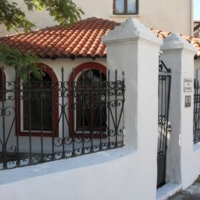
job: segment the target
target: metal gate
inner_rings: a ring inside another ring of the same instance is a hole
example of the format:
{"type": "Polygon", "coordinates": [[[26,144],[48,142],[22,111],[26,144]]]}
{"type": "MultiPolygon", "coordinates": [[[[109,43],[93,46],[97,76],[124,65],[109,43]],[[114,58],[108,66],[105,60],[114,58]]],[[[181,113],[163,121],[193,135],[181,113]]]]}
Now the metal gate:
{"type": "Polygon", "coordinates": [[[196,75],[194,81],[194,103],[193,120],[193,140],[194,144],[200,142],[200,69],[197,69],[196,71],[196,75]]]}
{"type": "Polygon", "coordinates": [[[159,66],[158,87],[158,136],[157,157],[157,188],[162,186],[165,184],[166,172],[166,162],[167,144],[169,131],[171,130],[171,127],[169,123],[169,109],[170,97],[171,77],[171,73],[170,75],[171,69],[167,68],[163,61],[160,61],[159,66]]]}

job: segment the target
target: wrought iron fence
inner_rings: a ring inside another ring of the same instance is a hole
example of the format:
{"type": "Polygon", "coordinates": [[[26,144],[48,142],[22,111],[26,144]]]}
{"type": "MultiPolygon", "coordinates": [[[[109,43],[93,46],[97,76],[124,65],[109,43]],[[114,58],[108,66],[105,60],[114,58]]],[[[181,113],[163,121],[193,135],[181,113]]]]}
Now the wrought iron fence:
{"type": "Polygon", "coordinates": [[[196,143],[200,142],[200,86],[199,81],[198,79],[194,79],[194,104],[193,121],[193,142],[196,143]]]}
{"type": "Polygon", "coordinates": [[[1,66],[0,91],[0,169],[7,169],[26,166],[50,161],[78,156],[121,147],[124,145],[123,138],[124,118],[123,120],[125,86],[124,79],[124,73],[120,74],[116,71],[112,75],[108,69],[107,74],[101,72],[93,69],[85,70],[78,74],[73,71],[69,79],[66,80],[64,68],[62,68],[59,75],[60,79],[59,81],[53,70],[49,71],[42,67],[41,68],[40,78],[34,77],[31,72],[28,72],[28,82],[23,82],[17,77],[18,69],[13,72],[15,76],[14,80],[4,76],[4,68],[1,66]]]}

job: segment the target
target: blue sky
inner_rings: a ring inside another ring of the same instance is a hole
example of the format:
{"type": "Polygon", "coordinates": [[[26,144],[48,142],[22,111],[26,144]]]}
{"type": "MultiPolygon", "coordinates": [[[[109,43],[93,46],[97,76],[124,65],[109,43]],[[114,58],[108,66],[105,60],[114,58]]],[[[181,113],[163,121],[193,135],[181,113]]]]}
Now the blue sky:
{"type": "Polygon", "coordinates": [[[194,0],[194,20],[200,20],[200,0],[194,0]]]}

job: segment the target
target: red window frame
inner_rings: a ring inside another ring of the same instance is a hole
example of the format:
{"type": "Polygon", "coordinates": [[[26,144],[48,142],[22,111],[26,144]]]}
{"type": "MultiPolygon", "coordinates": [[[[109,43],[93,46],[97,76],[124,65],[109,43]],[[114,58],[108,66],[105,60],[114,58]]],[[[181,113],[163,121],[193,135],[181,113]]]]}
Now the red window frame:
{"type": "Polygon", "coordinates": [[[3,101],[3,91],[4,93],[4,102],[6,99],[6,95],[5,97],[6,93],[5,91],[7,90],[5,89],[6,87],[5,83],[6,85],[6,77],[4,72],[0,67],[0,81],[2,84],[2,81],[4,86],[3,88],[0,84],[0,101],[3,101]]]}
{"type": "MultiPolygon", "coordinates": [[[[59,105],[58,90],[58,79],[55,73],[48,65],[41,63],[37,65],[39,67],[52,78],[52,80],[54,87],[54,97],[57,96],[57,98],[52,98],[53,102],[52,102],[54,106],[54,111],[52,117],[53,115],[54,125],[54,130],[58,123],[59,114],[58,109],[59,105]]],[[[29,136],[29,130],[23,130],[22,123],[23,117],[22,119],[23,114],[21,102],[20,98],[17,99],[18,113],[18,122],[17,131],[19,136],[29,136]]],[[[43,136],[46,137],[52,137],[52,131],[43,131],[43,136]]],[[[35,131],[31,131],[31,136],[41,136],[41,131],[37,131],[33,130],[35,131]]],[[[59,130],[57,130],[56,131],[54,135],[56,137],[60,136],[59,135],[59,130]]],[[[20,92],[19,95],[20,97],[20,92]]],[[[58,129],[58,127],[56,128],[58,129]]]]}
{"type": "MultiPolygon", "coordinates": [[[[107,72],[107,68],[103,65],[98,63],[90,62],[86,62],[88,63],[84,63],[78,66],[73,70],[75,71],[71,73],[69,77],[69,87],[73,88],[72,87],[72,83],[76,80],[77,76],[78,75],[84,70],[88,70],[92,69],[100,71],[106,76],[107,72]]],[[[75,130],[74,131],[75,123],[74,116],[76,112],[71,107],[74,103],[74,98],[71,91],[71,94],[69,96],[69,103],[70,107],[69,112],[69,137],[72,137],[75,130]]],[[[80,137],[83,135],[80,133],[76,133],[76,137],[80,137]]],[[[89,137],[91,135],[86,133],[85,132],[85,137],[89,137]]],[[[104,138],[107,136],[103,136],[104,138]]]]}

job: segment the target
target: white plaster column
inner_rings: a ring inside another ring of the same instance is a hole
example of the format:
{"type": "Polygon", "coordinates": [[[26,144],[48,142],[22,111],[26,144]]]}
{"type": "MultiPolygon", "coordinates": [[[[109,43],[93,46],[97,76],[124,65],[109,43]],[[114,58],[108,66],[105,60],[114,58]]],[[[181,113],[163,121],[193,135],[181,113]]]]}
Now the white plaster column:
{"type": "MultiPolygon", "coordinates": [[[[184,92],[184,79],[193,79],[194,61],[194,55],[197,50],[177,33],[173,33],[164,40],[164,44],[160,47],[164,54],[161,54],[161,60],[163,60],[167,67],[171,69],[172,80],[171,85],[171,93],[170,104],[169,119],[172,127],[172,131],[169,136],[169,142],[167,152],[167,179],[172,182],[181,183],[183,189],[187,188],[194,180],[192,175],[193,141],[193,91],[189,92],[184,92]],[[187,95],[191,96],[191,107],[185,107],[185,96],[189,96],[187,95]]],[[[192,86],[193,88],[193,81],[192,86]]]]}
{"type": "Polygon", "coordinates": [[[129,18],[119,26],[115,27],[115,29],[109,32],[108,35],[102,37],[102,41],[107,45],[107,66],[111,71],[112,74],[116,68],[120,72],[125,71],[125,82],[126,86],[125,97],[125,146],[135,151],[137,155],[137,165],[131,167],[133,171],[138,174],[133,181],[137,184],[138,188],[132,188],[138,195],[136,199],[146,199],[145,195],[148,194],[149,199],[155,199],[156,191],[157,169],[157,150],[158,128],[158,59],[160,47],[162,43],[161,39],[157,38],[152,32],[137,20],[133,18],[129,18]]]}

